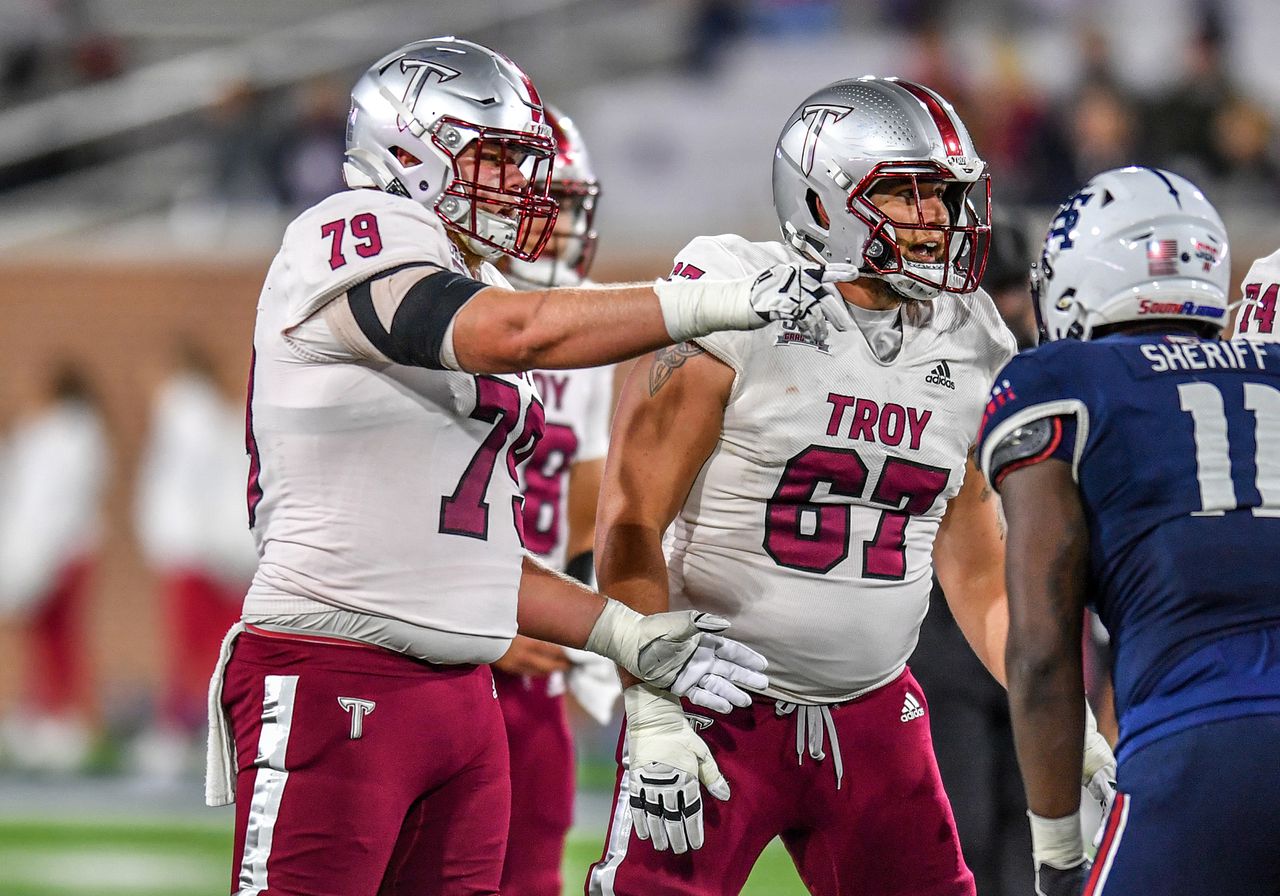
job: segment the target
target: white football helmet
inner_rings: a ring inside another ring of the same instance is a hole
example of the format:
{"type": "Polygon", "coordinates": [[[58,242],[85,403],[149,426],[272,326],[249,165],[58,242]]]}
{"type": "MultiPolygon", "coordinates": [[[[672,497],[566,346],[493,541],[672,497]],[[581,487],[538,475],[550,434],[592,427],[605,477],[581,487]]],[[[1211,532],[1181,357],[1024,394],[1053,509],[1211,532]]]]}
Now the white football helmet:
{"type": "Polygon", "coordinates": [[[773,168],[774,202],[785,240],[800,252],[823,263],[856,263],[864,275],[883,279],[905,298],[927,300],[945,292],[968,293],[978,288],[986,262],[990,232],[990,188],[985,162],[979,158],[965,127],[950,104],[932,90],[902,79],[870,77],[835,82],[809,96],[790,116],[777,143],[773,168]],[[887,217],[868,196],[887,181],[910,181],[915,197],[914,219],[897,221],[887,217]],[[931,186],[941,183],[949,222],[926,224],[921,198],[931,186]],[[905,258],[899,240],[910,244],[913,233],[923,242],[942,242],[939,264],[905,258]]]}
{"type": "Polygon", "coordinates": [[[525,73],[507,58],[475,43],[447,36],[409,43],[375,63],[354,86],[347,128],[344,176],[349,187],[373,187],[416,200],[436,213],[471,252],[489,259],[503,253],[522,260],[534,260],[551,234],[557,206],[549,196],[549,182],[555,146],[540,97],[525,73]]]}
{"type": "Polygon", "coordinates": [[[552,105],[546,104],[546,110],[556,147],[556,152],[549,194],[558,203],[559,213],[551,239],[537,260],[530,262],[511,261],[503,270],[513,283],[522,288],[541,288],[579,285],[585,280],[594,259],[598,236],[594,224],[599,186],[583,138],[575,123],[552,105]]]}
{"type": "Polygon", "coordinates": [[[1114,324],[1169,319],[1199,324],[1208,334],[1220,331],[1227,321],[1230,268],[1227,232],[1220,216],[1198,188],[1181,176],[1147,166],[1109,170],[1096,176],[1060,206],[1048,229],[1039,263],[1033,267],[1031,282],[1042,341],[1092,338],[1098,328],[1114,324]]]}

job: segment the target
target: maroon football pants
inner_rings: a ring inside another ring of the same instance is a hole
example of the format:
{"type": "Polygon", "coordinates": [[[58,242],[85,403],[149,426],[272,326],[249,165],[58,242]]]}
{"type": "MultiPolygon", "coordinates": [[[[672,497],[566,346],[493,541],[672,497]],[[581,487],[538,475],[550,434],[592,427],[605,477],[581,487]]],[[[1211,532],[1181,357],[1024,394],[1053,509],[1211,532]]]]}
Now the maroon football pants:
{"type": "Polygon", "coordinates": [[[625,777],[625,730],[620,748],[620,773],[605,855],[591,870],[586,892],[603,896],[729,896],[740,892],[761,852],[772,839],[780,836],[808,890],[816,896],[975,896],[973,878],[962,858],[953,818],[933,756],[926,702],[909,669],[895,680],[858,699],[830,707],[843,765],[843,776],[837,788],[833,743],[826,732],[823,760],[797,756],[797,714],[779,715],[775,701],[757,697],[752,706],[716,716],[689,705],[685,707],[729,783],[733,794],[727,803],[704,794],[705,842],[701,849],[679,855],[655,849],[633,833],[625,777]]]}
{"type": "Polygon", "coordinates": [[[511,820],[501,884],[502,896],[559,896],[562,891],[561,868],[566,838],[572,822],[574,795],[574,752],[563,695],[548,696],[547,679],[515,676],[495,671],[494,677],[505,722],[511,765],[511,820]]]}
{"type": "Polygon", "coordinates": [[[488,666],[436,666],[374,647],[245,633],[238,638],[224,676],[223,705],[230,719],[237,749],[236,824],[232,893],[269,896],[491,896],[498,893],[510,808],[507,741],[488,666]]]}

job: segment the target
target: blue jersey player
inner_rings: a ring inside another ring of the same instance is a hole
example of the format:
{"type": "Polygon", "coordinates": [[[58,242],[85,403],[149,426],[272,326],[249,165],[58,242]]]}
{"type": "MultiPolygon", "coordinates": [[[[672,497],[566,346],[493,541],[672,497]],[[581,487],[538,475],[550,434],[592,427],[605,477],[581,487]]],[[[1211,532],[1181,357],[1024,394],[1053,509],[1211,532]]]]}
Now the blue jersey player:
{"type": "Polygon", "coordinates": [[[1042,332],[1040,347],[1017,356],[997,375],[978,446],[982,471],[1001,494],[1009,526],[1007,573],[1011,615],[1007,657],[1010,711],[1030,810],[1039,894],[1121,894],[1275,896],[1280,893],[1280,449],[1280,345],[1218,338],[1226,319],[1229,272],[1228,244],[1221,218],[1196,187],[1179,176],[1152,168],[1128,168],[1099,174],[1064,204],[1051,225],[1032,284],[1042,332]],[[1078,814],[1082,727],[1081,621],[1086,604],[1096,608],[1114,643],[1113,675],[1119,727],[1118,790],[1091,868],[1085,858],[1078,814]]]}

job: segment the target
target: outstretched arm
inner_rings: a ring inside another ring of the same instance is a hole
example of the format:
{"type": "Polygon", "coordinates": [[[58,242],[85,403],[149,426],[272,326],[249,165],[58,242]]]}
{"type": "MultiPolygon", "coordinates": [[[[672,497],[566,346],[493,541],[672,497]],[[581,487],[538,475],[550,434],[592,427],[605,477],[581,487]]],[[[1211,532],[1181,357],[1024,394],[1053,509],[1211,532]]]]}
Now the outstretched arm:
{"type": "Polygon", "coordinates": [[[828,284],[857,275],[850,266],[792,262],[733,280],[678,279],[612,287],[570,288],[523,292],[492,286],[432,264],[409,265],[377,273],[328,302],[320,311],[290,329],[290,337],[320,356],[336,360],[358,360],[484,373],[598,366],[633,357],[656,348],[724,330],[752,330],[777,320],[789,320],[802,330],[825,334],[828,323],[841,329],[849,324],[848,308],[828,284]],[[307,323],[321,317],[328,332],[317,334],[307,323]],[[329,336],[339,344],[335,352],[323,344],[329,336]]]}
{"type": "Polygon", "coordinates": [[[857,271],[848,265],[819,266],[805,261],[777,265],[736,279],[660,280],[653,283],[606,287],[551,289],[520,294],[492,287],[481,290],[459,310],[444,352],[446,359],[452,351],[459,369],[486,374],[537,368],[575,368],[617,362],[663,346],[720,331],[756,329],[773,320],[793,320],[801,330],[825,333],[829,323],[842,330],[850,319],[843,301],[828,283],[855,278],[857,271]]]}

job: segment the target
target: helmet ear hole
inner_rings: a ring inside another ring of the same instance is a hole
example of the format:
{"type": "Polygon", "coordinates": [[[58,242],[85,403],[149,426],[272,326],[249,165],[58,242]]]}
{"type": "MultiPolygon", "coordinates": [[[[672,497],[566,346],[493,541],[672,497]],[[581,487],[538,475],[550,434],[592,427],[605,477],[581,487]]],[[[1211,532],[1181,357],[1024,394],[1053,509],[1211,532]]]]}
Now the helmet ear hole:
{"type": "Polygon", "coordinates": [[[403,167],[413,167],[422,164],[421,159],[399,146],[391,146],[391,151],[394,156],[403,167]]]}
{"type": "Polygon", "coordinates": [[[829,230],[830,226],[830,218],[818,194],[813,189],[807,189],[805,200],[813,222],[824,230],[829,230]]]}

